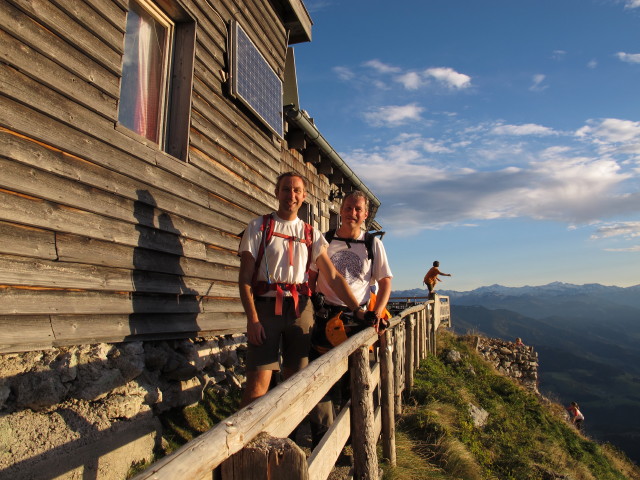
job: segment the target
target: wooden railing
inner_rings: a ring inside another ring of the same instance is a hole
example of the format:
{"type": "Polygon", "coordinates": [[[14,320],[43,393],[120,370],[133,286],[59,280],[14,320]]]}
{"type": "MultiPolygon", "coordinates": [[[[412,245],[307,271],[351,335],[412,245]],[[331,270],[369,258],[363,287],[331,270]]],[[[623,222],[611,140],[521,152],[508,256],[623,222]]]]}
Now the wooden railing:
{"type": "Polygon", "coordinates": [[[225,480],[247,478],[267,478],[265,464],[235,458],[248,450],[248,446],[262,431],[271,437],[285,438],[291,433],[337,381],[349,370],[351,378],[351,399],[308,459],[300,449],[293,445],[299,452],[294,455],[280,455],[277,460],[278,478],[307,478],[313,480],[322,480],[328,477],[350,435],[354,437],[352,443],[355,473],[358,478],[377,479],[378,475],[377,441],[381,433],[383,457],[391,464],[395,466],[395,417],[402,412],[402,397],[413,387],[413,373],[421,360],[436,349],[436,332],[440,324],[450,324],[448,297],[438,297],[405,309],[392,319],[386,332],[379,336],[372,327],[360,332],[322,356],[251,404],[222,421],[213,428],[152,465],[134,479],[195,479],[212,478],[212,472],[222,464],[219,478],[225,480]]]}

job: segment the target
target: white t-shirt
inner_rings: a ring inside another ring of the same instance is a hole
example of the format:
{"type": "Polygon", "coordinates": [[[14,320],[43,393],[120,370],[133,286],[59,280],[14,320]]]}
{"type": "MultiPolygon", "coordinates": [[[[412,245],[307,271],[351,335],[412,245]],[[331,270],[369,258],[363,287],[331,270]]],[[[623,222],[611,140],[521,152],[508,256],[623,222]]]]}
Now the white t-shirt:
{"type": "MultiPolygon", "coordinates": [[[[368,301],[371,293],[370,286],[373,282],[389,277],[393,277],[387,258],[386,252],[383,243],[376,236],[372,244],[374,259],[372,271],[365,244],[361,243],[350,243],[350,249],[346,242],[333,239],[329,245],[327,253],[338,272],[343,275],[360,306],[368,301]]],[[[316,290],[325,295],[325,301],[333,305],[346,306],[333,291],[324,276],[320,273],[318,277],[316,290]]],[[[363,231],[357,240],[364,240],[365,233],[363,231]]],[[[311,270],[318,271],[318,267],[314,264],[311,270]]]]}
{"type": "MultiPolygon", "coordinates": [[[[297,284],[305,283],[308,279],[306,269],[308,254],[308,248],[306,244],[297,241],[293,242],[294,253],[293,258],[293,266],[289,265],[289,240],[273,235],[264,252],[263,258],[258,268],[257,281],[267,281],[267,270],[271,281],[276,283],[297,284]]],[[[250,222],[242,238],[239,249],[239,254],[247,250],[256,259],[263,236],[261,228],[263,223],[262,215],[250,222]]],[[[300,218],[290,221],[282,220],[274,211],[274,231],[286,235],[304,239],[304,223],[300,218]]],[[[327,246],[327,242],[319,231],[313,228],[312,264],[327,246]]],[[[276,291],[269,291],[264,296],[276,296],[276,291]]],[[[288,291],[284,295],[291,295],[288,291]]]]}

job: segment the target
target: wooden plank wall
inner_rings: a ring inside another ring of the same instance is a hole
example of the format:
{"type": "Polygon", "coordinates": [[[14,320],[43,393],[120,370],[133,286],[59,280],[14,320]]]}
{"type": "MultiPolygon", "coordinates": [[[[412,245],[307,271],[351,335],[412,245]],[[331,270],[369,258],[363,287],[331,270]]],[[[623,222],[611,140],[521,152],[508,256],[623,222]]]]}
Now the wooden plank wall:
{"type": "Polygon", "coordinates": [[[244,331],[245,321],[237,290],[239,234],[250,219],[275,208],[274,182],[281,169],[281,144],[228,95],[225,85],[227,26],[230,19],[237,19],[277,73],[283,77],[287,34],[268,0],[185,0],[180,2],[197,23],[189,153],[186,163],[167,154],[116,124],[127,5],[127,0],[5,0],[0,7],[0,353],[90,342],[186,336],[244,331]]]}

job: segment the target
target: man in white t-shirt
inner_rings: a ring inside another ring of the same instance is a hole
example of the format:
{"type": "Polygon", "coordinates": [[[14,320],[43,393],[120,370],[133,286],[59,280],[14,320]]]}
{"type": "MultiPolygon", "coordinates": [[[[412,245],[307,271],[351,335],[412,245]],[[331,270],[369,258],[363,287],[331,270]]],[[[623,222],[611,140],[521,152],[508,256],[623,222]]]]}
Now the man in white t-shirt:
{"type": "MultiPolygon", "coordinates": [[[[377,283],[377,292],[373,308],[374,317],[367,313],[367,322],[351,321],[356,325],[346,326],[343,337],[373,324],[380,331],[384,329],[378,323],[387,316],[386,306],[391,292],[392,275],[384,246],[378,237],[364,232],[362,226],[368,216],[369,204],[367,195],[360,191],[355,191],[348,194],[343,200],[340,211],[341,225],[337,230],[326,234],[330,241],[327,253],[334,266],[346,280],[358,303],[364,308],[368,305],[371,295],[371,285],[377,283]]],[[[310,360],[313,360],[330,349],[343,339],[333,338],[336,331],[332,322],[339,312],[349,312],[350,308],[340,298],[332,288],[328,279],[323,272],[312,265],[310,275],[310,284],[313,290],[324,295],[324,308],[317,309],[314,328],[312,332],[310,360]]],[[[333,422],[334,415],[333,406],[330,396],[326,396],[310,414],[314,445],[333,422]]]]}
{"type": "MultiPolygon", "coordinates": [[[[294,172],[287,172],[278,177],[275,192],[278,202],[278,210],[270,215],[259,217],[250,222],[242,238],[239,249],[240,262],[239,286],[240,296],[247,318],[248,351],[247,356],[247,381],[240,406],[245,406],[266,393],[268,389],[273,371],[279,370],[279,346],[282,339],[283,376],[287,378],[308,364],[310,345],[310,332],[313,325],[313,307],[309,298],[308,271],[310,264],[314,262],[344,304],[354,310],[359,310],[359,304],[345,280],[336,270],[326,254],[327,242],[321,234],[298,218],[297,213],[307,195],[305,178],[294,172]]],[[[364,314],[358,313],[359,318],[363,318],[364,314]]]]}

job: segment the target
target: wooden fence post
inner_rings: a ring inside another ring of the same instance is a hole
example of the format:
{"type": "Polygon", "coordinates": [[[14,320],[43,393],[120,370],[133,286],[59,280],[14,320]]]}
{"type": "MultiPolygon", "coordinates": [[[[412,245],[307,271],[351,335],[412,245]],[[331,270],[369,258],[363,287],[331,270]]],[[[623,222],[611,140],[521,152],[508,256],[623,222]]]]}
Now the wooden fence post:
{"type": "Polygon", "coordinates": [[[407,398],[413,385],[414,352],[414,324],[413,315],[409,315],[406,320],[405,351],[405,398],[407,398]]]}
{"type": "Polygon", "coordinates": [[[436,354],[437,345],[436,344],[436,337],[435,318],[434,319],[432,323],[432,331],[431,346],[431,350],[432,354],[436,354]]]}
{"type": "Polygon", "coordinates": [[[355,479],[360,480],[378,480],[378,464],[375,433],[373,404],[371,394],[369,355],[369,350],[367,346],[360,346],[351,356],[351,407],[353,411],[352,422],[352,445],[354,456],[355,479]]]}
{"type": "Polygon", "coordinates": [[[419,355],[420,351],[420,321],[419,312],[412,314],[414,326],[414,343],[413,352],[414,356],[413,367],[415,369],[419,369],[420,359],[419,355]]]}
{"type": "Polygon", "coordinates": [[[426,332],[425,337],[425,349],[426,357],[430,352],[431,331],[429,327],[432,309],[432,304],[428,302],[425,306],[425,323],[426,327],[425,328],[426,332]]]}
{"type": "Polygon", "coordinates": [[[247,479],[258,480],[268,480],[276,478],[299,480],[309,480],[308,467],[305,453],[290,439],[275,438],[265,433],[261,433],[241,450],[222,463],[221,468],[221,480],[243,480],[247,479]]]}
{"type": "Polygon", "coordinates": [[[391,331],[387,330],[380,340],[381,383],[381,388],[382,442],[383,456],[388,460],[390,465],[395,466],[396,462],[395,435],[394,394],[393,375],[394,371],[393,366],[392,352],[393,348],[391,331]]]}
{"type": "Polygon", "coordinates": [[[420,337],[422,337],[422,325],[420,325],[420,312],[413,313],[413,319],[415,323],[415,327],[414,331],[415,339],[413,350],[413,367],[417,369],[420,364],[420,337]]]}
{"type": "Polygon", "coordinates": [[[404,324],[400,323],[394,330],[394,347],[393,354],[394,376],[394,395],[395,401],[394,410],[396,415],[400,415],[402,412],[402,392],[404,384],[404,368],[403,370],[405,354],[404,329],[404,324]]]}
{"type": "Polygon", "coordinates": [[[431,321],[430,328],[432,333],[431,336],[431,340],[430,349],[432,354],[436,354],[436,330],[435,328],[437,311],[434,310],[434,314],[431,319],[431,321]]]}
{"type": "Polygon", "coordinates": [[[426,358],[427,354],[427,345],[426,341],[428,329],[427,324],[426,305],[425,308],[420,311],[421,330],[420,345],[420,359],[421,361],[426,358]]]}

